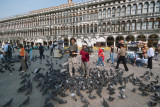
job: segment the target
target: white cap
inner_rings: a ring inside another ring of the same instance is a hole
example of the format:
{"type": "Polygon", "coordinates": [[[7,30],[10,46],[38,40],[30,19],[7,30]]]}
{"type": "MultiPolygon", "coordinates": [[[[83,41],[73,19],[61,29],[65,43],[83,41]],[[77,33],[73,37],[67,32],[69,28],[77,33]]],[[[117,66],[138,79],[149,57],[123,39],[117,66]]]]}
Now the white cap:
{"type": "Polygon", "coordinates": [[[82,43],[82,46],[87,46],[87,43],[82,43]]]}

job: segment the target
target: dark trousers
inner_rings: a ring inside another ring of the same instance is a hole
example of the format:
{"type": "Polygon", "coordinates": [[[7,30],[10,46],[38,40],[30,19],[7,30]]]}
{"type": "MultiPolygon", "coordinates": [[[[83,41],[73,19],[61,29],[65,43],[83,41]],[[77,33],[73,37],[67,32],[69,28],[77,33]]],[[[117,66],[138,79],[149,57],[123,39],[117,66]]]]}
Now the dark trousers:
{"type": "Polygon", "coordinates": [[[43,52],[40,52],[40,58],[41,60],[43,56],[43,60],[44,58],[43,52]]]}
{"type": "Polygon", "coordinates": [[[121,61],[122,61],[123,64],[126,71],[128,71],[128,68],[126,64],[125,56],[120,56],[118,59],[116,68],[117,70],[121,61]]]}
{"type": "MultiPolygon", "coordinates": [[[[26,67],[28,69],[27,59],[25,57],[25,61],[26,67]]],[[[19,69],[19,71],[22,71],[22,63],[19,69]]],[[[24,57],[21,57],[21,60],[24,60],[22,58],[24,57]]]]}
{"type": "Polygon", "coordinates": [[[148,64],[147,68],[153,69],[152,68],[152,57],[148,57],[148,64]]]}

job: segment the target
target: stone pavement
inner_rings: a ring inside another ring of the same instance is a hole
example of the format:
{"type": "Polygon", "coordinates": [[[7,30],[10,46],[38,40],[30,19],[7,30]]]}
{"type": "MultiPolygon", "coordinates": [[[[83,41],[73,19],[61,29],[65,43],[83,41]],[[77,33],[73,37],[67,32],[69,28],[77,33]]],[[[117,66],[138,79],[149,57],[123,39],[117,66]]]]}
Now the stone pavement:
{"type": "MultiPolygon", "coordinates": [[[[0,107],[4,104],[11,98],[13,98],[13,102],[11,107],[17,107],[28,97],[24,95],[26,93],[18,93],[17,90],[21,85],[19,84],[21,80],[20,79],[19,73],[18,68],[19,70],[20,63],[14,63],[15,71],[12,72],[6,71],[4,73],[0,73],[0,107]]],[[[137,90],[136,93],[132,93],[130,89],[137,88],[139,87],[134,86],[130,83],[127,83],[125,94],[129,97],[123,100],[118,97],[119,96],[119,92],[117,89],[115,94],[112,96],[116,98],[115,99],[113,102],[108,102],[110,106],[111,107],[147,107],[147,102],[150,101],[150,97],[149,96],[143,97],[140,95],[140,91],[137,90]]],[[[41,95],[43,94],[36,87],[37,83],[33,81],[33,88],[31,96],[30,94],[30,99],[31,99],[28,105],[25,106],[27,107],[43,107],[44,103],[44,98],[46,97],[41,95]]],[[[71,98],[70,93],[69,91],[66,92],[70,95],[67,97],[63,98],[63,99],[67,100],[67,104],[61,104],[61,105],[54,101],[53,100],[53,104],[56,106],[54,107],[81,107],[83,106],[83,102],[82,104],[79,97],[77,97],[79,101],[75,101],[71,98]]],[[[91,93],[97,97],[95,100],[92,100],[88,99],[90,103],[89,106],[90,107],[102,107],[101,101],[102,102],[104,97],[106,99],[109,97],[108,92],[106,89],[106,87],[104,87],[102,93],[102,98],[98,97],[95,91],[95,90],[91,93]]],[[[129,69],[129,72],[125,72],[124,76],[126,76],[132,73],[133,73],[138,77],[144,74],[147,69],[148,68],[140,67],[136,67],[129,64],[127,64],[129,69]]],[[[40,67],[44,67],[45,69],[44,71],[42,70],[41,72],[46,72],[48,68],[45,64],[46,62],[46,60],[42,60],[42,62],[39,58],[36,62],[31,62],[31,65],[27,71],[29,73],[33,71],[37,68],[40,67]]],[[[153,61],[153,72],[154,76],[159,75],[160,73],[160,65],[159,67],[160,61],[153,61]]],[[[96,67],[95,63],[98,59],[97,57],[97,53],[95,53],[90,56],[90,68],[92,68],[96,67]]],[[[114,66],[116,66],[109,63],[105,63],[105,67],[98,67],[101,69],[105,69],[109,70],[110,68],[114,70],[114,66]]],[[[62,60],[58,60],[58,64],[60,64],[64,62],[68,58],[63,58],[62,60]]],[[[83,95],[87,98],[88,98],[88,94],[86,94],[86,91],[81,91],[83,95]]],[[[33,53],[34,55],[38,55],[38,51],[35,51],[34,49],[33,53]]],[[[106,57],[105,60],[108,59],[109,55],[108,53],[105,53],[106,57]]],[[[80,56],[76,57],[79,59],[78,65],[80,65],[80,56]]],[[[121,64],[120,63],[120,68],[124,69],[123,65],[121,64]]],[[[56,63],[55,59],[52,58],[53,61],[51,62],[56,63]]],[[[45,52],[46,55],[49,55],[49,52],[45,52]]],[[[119,84],[118,86],[114,86],[115,88],[119,87],[119,84]]],[[[158,107],[160,106],[160,104],[159,103],[157,106],[158,107]]],[[[31,76],[32,77],[33,77],[32,73],[31,76]]],[[[51,59],[51,58],[52,57],[48,58],[51,59]]],[[[160,86],[160,83],[158,83],[159,84],[160,86]]]]}

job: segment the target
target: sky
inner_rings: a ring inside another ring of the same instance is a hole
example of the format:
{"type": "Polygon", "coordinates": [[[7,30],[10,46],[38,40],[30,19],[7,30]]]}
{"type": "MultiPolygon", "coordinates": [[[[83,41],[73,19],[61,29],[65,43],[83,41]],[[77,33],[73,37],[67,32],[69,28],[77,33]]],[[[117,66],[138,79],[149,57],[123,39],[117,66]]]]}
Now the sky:
{"type": "MultiPolygon", "coordinates": [[[[3,18],[19,14],[23,13],[27,13],[27,12],[40,9],[45,8],[56,6],[63,4],[65,4],[69,2],[66,0],[0,0],[0,19],[3,18]]],[[[78,2],[78,0],[74,0],[72,1],[74,2],[78,2]]],[[[80,1],[82,0],[79,0],[80,1]]]]}

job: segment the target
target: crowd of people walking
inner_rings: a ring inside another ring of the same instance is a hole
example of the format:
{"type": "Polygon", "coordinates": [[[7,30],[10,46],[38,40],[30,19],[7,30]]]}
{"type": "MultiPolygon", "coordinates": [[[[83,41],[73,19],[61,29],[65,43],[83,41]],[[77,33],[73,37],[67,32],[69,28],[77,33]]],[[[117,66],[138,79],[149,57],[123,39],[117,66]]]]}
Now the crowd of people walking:
{"type": "MultiPolygon", "coordinates": [[[[69,59],[68,57],[69,67],[69,72],[70,76],[76,75],[77,71],[77,58],[76,58],[78,54],[81,55],[81,67],[85,77],[88,77],[89,75],[89,71],[90,55],[93,53],[89,50],[88,45],[85,41],[82,45],[82,48],[79,53],[78,50],[78,45],[76,44],[76,40],[73,38],[71,38],[70,41],[70,45],[66,51],[65,52],[65,53],[69,53],[69,59]]],[[[12,54],[16,48],[19,48],[20,49],[18,57],[19,57],[21,61],[21,65],[19,71],[21,71],[26,72],[28,67],[27,62],[28,58],[30,60],[34,59],[33,58],[32,52],[33,48],[31,45],[27,45],[19,44],[18,47],[17,47],[14,45],[12,45],[7,42],[6,42],[4,46],[2,46],[2,50],[0,51],[2,62],[4,62],[9,63],[11,58],[12,58],[12,54]]],[[[111,64],[114,64],[116,60],[117,62],[115,69],[119,70],[119,65],[122,61],[123,66],[124,64],[125,71],[129,71],[129,70],[126,63],[126,57],[127,51],[123,44],[119,44],[119,46],[117,47],[111,46],[109,52],[109,58],[105,61],[105,57],[108,55],[105,55],[104,51],[101,46],[100,44],[96,47],[98,47],[98,51],[97,55],[98,57],[96,66],[98,67],[102,66],[101,65],[105,67],[105,62],[110,63],[109,62],[111,59],[111,64]],[[117,56],[117,57],[115,56],[116,54],[117,56]]],[[[153,50],[152,45],[148,44],[149,48],[147,52],[148,60],[148,64],[147,68],[152,69],[152,60],[155,55],[155,60],[159,60],[160,48],[158,47],[157,46],[154,52],[154,48],[153,50]]],[[[39,52],[39,58],[41,59],[45,59],[45,57],[44,53],[45,49],[43,45],[40,43],[38,48],[39,52]]],[[[50,46],[48,46],[48,50],[50,50],[50,56],[54,56],[54,49],[56,48],[58,49],[61,45],[50,44],[50,46]]]]}

